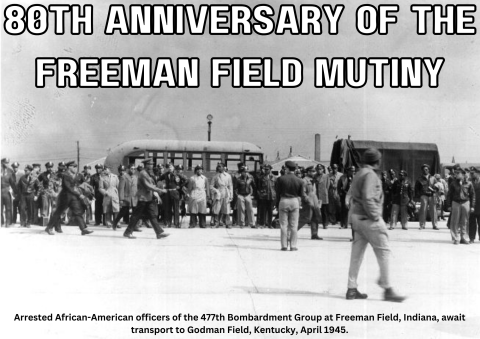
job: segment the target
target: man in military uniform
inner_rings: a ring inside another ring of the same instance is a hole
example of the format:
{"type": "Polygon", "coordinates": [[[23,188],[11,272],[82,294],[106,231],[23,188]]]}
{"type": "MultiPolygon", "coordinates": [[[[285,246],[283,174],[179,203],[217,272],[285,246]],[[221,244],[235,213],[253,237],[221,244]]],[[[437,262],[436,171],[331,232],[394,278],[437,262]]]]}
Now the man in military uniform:
{"type": "Polygon", "coordinates": [[[186,216],[186,203],[185,199],[186,191],[186,187],[188,180],[188,178],[183,174],[184,168],[182,164],[180,164],[175,166],[175,175],[177,175],[180,179],[181,185],[179,190],[180,198],[180,217],[182,221],[185,216],[186,216]]]}
{"type": "Polygon", "coordinates": [[[168,192],[164,195],[163,204],[165,215],[164,215],[167,228],[172,226],[172,219],[173,217],[173,222],[176,228],[180,228],[180,220],[179,216],[180,210],[180,196],[181,188],[185,185],[186,181],[180,176],[175,173],[173,164],[167,164],[165,171],[160,177],[159,180],[166,182],[164,188],[168,192]]]}
{"type": "Polygon", "coordinates": [[[157,218],[157,211],[154,205],[153,196],[153,192],[161,193],[165,191],[155,186],[155,183],[149,172],[153,172],[153,159],[145,159],[143,162],[145,166],[138,175],[137,194],[138,199],[137,208],[134,209],[128,226],[123,235],[125,237],[131,239],[136,239],[132,234],[139,220],[145,215],[151,223],[152,226],[156,234],[157,240],[168,236],[159,225],[157,218]]]}
{"type": "MultiPolygon", "coordinates": [[[[90,175],[91,166],[89,165],[85,165],[84,168],[83,172],[81,173],[85,182],[89,184],[91,183],[91,173],[90,175]]],[[[90,203],[87,207],[86,212],[86,224],[88,225],[91,220],[92,222],[92,207],[90,203]]]]}
{"type": "Polygon", "coordinates": [[[52,208],[52,202],[55,197],[55,181],[54,177],[53,168],[54,164],[51,162],[47,162],[45,165],[46,170],[38,176],[38,180],[40,185],[40,197],[42,209],[41,210],[41,214],[42,218],[49,218],[52,208]]]}
{"type": "Polygon", "coordinates": [[[330,182],[328,174],[325,173],[325,166],[319,163],[316,167],[316,171],[315,180],[317,191],[317,196],[319,203],[321,213],[323,228],[326,229],[329,224],[329,214],[328,210],[329,202],[329,198],[328,194],[329,190],[330,182]]]}
{"type": "Polygon", "coordinates": [[[100,187],[101,175],[103,171],[103,166],[104,165],[100,164],[95,165],[96,173],[91,176],[90,181],[90,185],[94,188],[95,196],[95,226],[101,225],[103,219],[103,225],[106,226],[105,218],[103,218],[103,200],[103,196],[99,189],[100,187]]]}
{"type": "Polygon", "coordinates": [[[341,228],[348,228],[348,214],[349,210],[346,204],[346,196],[350,188],[353,177],[355,173],[355,168],[356,167],[352,166],[346,169],[346,173],[339,178],[337,190],[340,197],[341,207],[341,217],[340,221],[341,225],[341,228]]]}
{"type": "MultiPolygon", "coordinates": [[[[19,213],[20,195],[18,194],[18,190],[17,188],[15,192],[14,190],[15,196],[13,197],[13,201],[12,218],[11,220],[13,225],[17,222],[17,216],[19,213]]],[[[11,166],[12,166],[13,174],[15,179],[16,187],[17,187],[20,180],[23,175],[25,174],[23,170],[20,169],[20,164],[17,162],[13,162],[11,166]]]]}
{"type": "Polygon", "coordinates": [[[1,223],[2,227],[10,227],[12,224],[12,196],[15,196],[16,190],[16,183],[15,176],[12,170],[8,167],[10,160],[7,158],[3,158],[1,161],[2,174],[1,181],[1,223]],[[5,217],[3,216],[5,212],[5,217]]]}
{"type": "MultiPolygon", "coordinates": [[[[41,200],[38,198],[34,201],[33,208],[34,208],[33,212],[33,216],[32,223],[40,226],[39,217],[42,206],[41,200]]],[[[33,165],[32,163],[33,169],[31,175],[35,176],[37,179],[40,174],[41,170],[41,164],[35,163],[33,165]]]]}
{"type": "Polygon", "coordinates": [[[82,235],[87,235],[93,232],[93,231],[87,229],[83,216],[89,199],[94,197],[92,196],[84,196],[76,184],[75,179],[75,175],[77,172],[77,164],[73,161],[66,163],[67,170],[62,174],[62,188],[58,198],[58,205],[56,210],[51,217],[45,232],[50,235],[54,235],[53,231],[54,227],[57,233],[62,233],[60,221],[62,213],[68,208],[71,212],[71,216],[70,223],[78,225],[82,235]]]}
{"type": "MultiPolygon", "coordinates": [[[[254,213],[253,208],[252,197],[255,193],[255,182],[253,178],[247,171],[245,165],[239,169],[240,175],[236,177],[234,188],[234,191],[237,196],[237,220],[240,227],[246,226],[250,225],[251,228],[256,228],[254,222],[254,213]]],[[[229,228],[228,224],[226,228],[229,228]]]]}
{"type": "Polygon", "coordinates": [[[402,169],[399,173],[399,179],[395,180],[392,185],[391,189],[392,205],[392,211],[390,221],[390,230],[393,230],[396,226],[399,212],[400,212],[402,229],[407,230],[408,228],[408,204],[413,201],[414,190],[413,186],[407,178],[407,172],[402,169]]]}
{"type": "Polygon", "coordinates": [[[340,197],[338,193],[338,182],[343,173],[338,173],[338,165],[333,163],[331,171],[329,175],[330,184],[329,187],[329,217],[332,225],[336,225],[339,220],[341,219],[340,215],[341,207],[340,197]]]}
{"type": "Polygon", "coordinates": [[[302,228],[305,224],[310,224],[311,234],[311,240],[322,240],[322,238],[318,236],[318,225],[321,220],[321,215],[320,208],[317,196],[317,191],[315,182],[314,178],[315,172],[314,166],[310,166],[306,168],[306,176],[302,179],[304,183],[303,187],[305,195],[305,199],[301,203],[302,208],[301,208],[299,213],[298,230],[302,228]]]}
{"type": "Polygon", "coordinates": [[[429,210],[432,223],[434,230],[438,230],[438,221],[437,215],[436,204],[434,194],[436,190],[435,187],[435,180],[434,176],[430,175],[430,166],[425,163],[422,167],[423,174],[417,180],[415,186],[415,192],[416,196],[420,198],[421,204],[419,212],[420,225],[420,229],[424,229],[425,227],[427,215],[427,209],[429,210]]]}
{"type": "Polygon", "coordinates": [[[119,177],[118,193],[120,205],[120,211],[115,218],[113,222],[112,227],[115,231],[117,228],[121,228],[118,224],[120,220],[126,216],[129,223],[129,212],[130,208],[134,206],[132,194],[133,178],[129,175],[134,172],[129,168],[128,174],[125,166],[121,165],[118,167],[119,177]]]}
{"type": "Polygon", "coordinates": [[[203,166],[197,165],[194,170],[194,175],[190,177],[187,183],[186,190],[186,196],[188,200],[188,210],[190,214],[190,223],[189,228],[193,228],[196,227],[197,219],[198,218],[200,228],[206,228],[206,223],[207,203],[210,198],[210,186],[207,178],[203,174],[203,166]]]}
{"type": "Polygon", "coordinates": [[[39,183],[37,177],[33,172],[33,167],[30,165],[26,165],[25,170],[25,175],[20,179],[18,187],[18,192],[20,196],[20,216],[21,226],[29,228],[34,221],[34,206],[38,199],[39,187],[39,183]]]}
{"type": "Polygon", "coordinates": [[[103,196],[103,206],[104,218],[106,219],[106,223],[107,227],[111,227],[113,221],[120,209],[118,190],[119,180],[117,175],[111,173],[110,168],[105,164],[103,175],[102,173],[99,186],[99,190],[103,196]]]}
{"type": "Polygon", "coordinates": [[[261,229],[264,225],[269,228],[273,228],[272,224],[273,218],[273,212],[274,206],[276,199],[276,193],[275,188],[276,182],[276,178],[271,172],[272,166],[268,165],[262,166],[263,170],[257,181],[257,194],[258,198],[257,205],[257,223],[261,229]]]}
{"type": "MultiPolygon", "coordinates": [[[[212,208],[214,212],[214,226],[226,226],[227,228],[231,227],[227,225],[227,217],[230,212],[229,204],[233,196],[233,187],[232,178],[229,174],[225,172],[225,164],[221,163],[218,163],[217,168],[217,174],[213,178],[210,186],[210,190],[212,194],[216,191],[218,192],[218,200],[215,201],[212,208]]],[[[253,223],[253,220],[249,221],[253,223]]]]}

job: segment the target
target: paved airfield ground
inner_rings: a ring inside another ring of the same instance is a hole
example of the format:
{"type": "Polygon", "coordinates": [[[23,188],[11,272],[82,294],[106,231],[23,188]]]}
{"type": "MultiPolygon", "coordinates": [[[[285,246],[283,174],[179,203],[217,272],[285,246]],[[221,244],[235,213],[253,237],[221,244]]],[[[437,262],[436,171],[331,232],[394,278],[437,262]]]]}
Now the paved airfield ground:
{"type": "Polygon", "coordinates": [[[441,231],[434,231],[429,224],[426,230],[418,231],[418,223],[410,223],[410,231],[389,231],[392,251],[391,270],[393,287],[409,298],[402,304],[382,302],[382,290],[374,283],[378,277],[378,267],[372,249],[368,249],[359,279],[359,289],[369,295],[368,300],[345,301],[351,230],[334,227],[320,231],[323,241],[311,241],[308,227],[299,232],[299,252],[280,252],[279,230],[239,228],[227,229],[168,229],[170,237],[156,241],[153,230],[144,228],[134,241],[122,237],[123,230],[115,231],[101,227],[89,227],[96,232],[88,236],[81,236],[77,227],[63,227],[65,233],[48,236],[41,227],[0,229],[1,278],[1,331],[9,338],[152,338],[154,334],[131,334],[131,327],[185,328],[185,334],[157,334],[169,338],[195,337],[268,338],[285,338],[287,334],[254,334],[254,327],[294,327],[298,332],[294,337],[413,338],[480,338],[480,244],[453,246],[445,222],[440,222],[441,231]],[[16,314],[34,315],[51,313],[82,315],[140,315],[144,313],[173,316],[182,312],[182,321],[130,322],[25,322],[13,321],[16,314]],[[292,315],[292,321],[281,322],[183,321],[183,315],[188,313],[200,316],[204,313],[246,315],[292,315]],[[328,315],[378,315],[399,314],[402,322],[390,321],[293,321],[295,314],[324,317],[328,315]],[[252,334],[188,334],[188,326],[199,328],[235,326],[239,329],[248,326],[252,334]],[[465,321],[447,322],[415,321],[403,322],[404,314],[417,315],[465,315],[465,321]],[[348,334],[310,334],[300,333],[303,326],[324,331],[324,326],[344,326],[348,334]]]}

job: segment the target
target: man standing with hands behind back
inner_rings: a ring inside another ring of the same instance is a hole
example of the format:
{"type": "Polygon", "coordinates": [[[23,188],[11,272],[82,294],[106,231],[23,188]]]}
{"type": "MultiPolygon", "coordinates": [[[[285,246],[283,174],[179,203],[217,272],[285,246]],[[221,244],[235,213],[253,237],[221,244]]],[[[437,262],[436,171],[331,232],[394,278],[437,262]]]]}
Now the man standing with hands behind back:
{"type": "Polygon", "coordinates": [[[290,251],[297,251],[297,233],[299,217],[300,201],[306,199],[304,188],[304,184],[302,180],[294,175],[296,167],[295,163],[291,161],[287,161],[285,164],[286,168],[285,175],[281,176],[277,181],[277,201],[276,205],[279,212],[279,217],[281,232],[281,250],[285,252],[288,248],[288,233],[290,233],[290,251]]]}

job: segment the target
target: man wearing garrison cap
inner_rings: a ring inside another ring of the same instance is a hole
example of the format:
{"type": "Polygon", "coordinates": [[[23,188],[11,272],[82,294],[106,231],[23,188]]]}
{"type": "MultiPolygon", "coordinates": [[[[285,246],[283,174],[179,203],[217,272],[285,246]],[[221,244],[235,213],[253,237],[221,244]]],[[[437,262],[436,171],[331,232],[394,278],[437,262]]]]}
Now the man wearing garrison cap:
{"type": "Polygon", "coordinates": [[[261,227],[265,226],[269,228],[273,228],[272,224],[273,218],[273,213],[274,205],[276,201],[276,193],[275,189],[276,185],[276,178],[271,172],[272,166],[268,164],[263,166],[262,173],[257,180],[257,194],[258,198],[257,205],[258,203],[257,218],[257,224],[261,227]]]}
{"type": "Polygon", "coordinates": [[[277,179],[277,185],[276,189],[277,195],[276,205],[279,212],[279,219],[281,231],[281,250],[284,251],[288,250],[288,240],[290,240],[290,251],[297,251],[297,232],[299,217],[299,210],[301,201],[306,199],[303,180],[294,175],[296,164],[290,160],[285,163],[286,169],[284,175],[277,179]]]}
{"type": "Polygon", "coordinates": [[[367,295],[359,292],[357,289],[357,279],[360,267],[368,244],[372,246],[380,268],[380,276],[378,283],[381,287],[385,289],[384,296],[385,301],[401,302],[406,298],[395,293],[391,287],[390,282],[390,263],[389,261],[390,253],[387,230],[384,220],[382,219],[383,201],[383,195],[382,184],[379,178],[375,172],[379,169],[381,161],[381,153],[376,149],[371,148],[365,151],[362,158],[363,166],[354,177],[351,186],[351,215],[352,227],[355,232],[352,244],[349,273],[348,274],[348,289],[346,295],[346,300],[359,299],[366,299],[367,295]]]}
{"type": "Polygon", "coordinates": [[[417,180],[415,184],[415,195],[420,198],[421,204],[419,212],[420,229],[425,229],[426,220],[427,216],[427,210],[428,208],[434,231],[435,230],[438,230],[438,220],[436,207],[436,203],[434,194],[436,191],[435,184],[436,182],[435,177],[430,174],[430,167],[427,163],[421,166],[422,174],[417,180]]]}
{"type": "Polygon", "coordinates": [[[8,166],[11,161],[7,158],[3,158],[1,161],[2,170],[1,185],[1,223],[2,227],[10,227],[12,224],[12,196],[14,196],[16,191],[16,183],[15,176],[12,170],[8,166]],[[5,218],[4,215],[4,209],[5,211],[5,218]]]}

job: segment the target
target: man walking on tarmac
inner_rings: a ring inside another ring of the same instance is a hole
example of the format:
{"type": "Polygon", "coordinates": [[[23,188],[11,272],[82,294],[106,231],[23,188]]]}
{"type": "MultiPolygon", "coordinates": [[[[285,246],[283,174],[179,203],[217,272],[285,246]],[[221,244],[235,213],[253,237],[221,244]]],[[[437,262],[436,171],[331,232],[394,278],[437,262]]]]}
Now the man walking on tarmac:
{"type": "Polygon", "coordinates": [[[381,158],[381,153],[376,149],[372,148],[366,150],[363,155],[363,166],[358,173],[353,179],[351,187],[352,202],[351,203],[352,214],[351,215],[352,227],[355,232],[352,247],[349,272],[348,275],[348,289],[346,295],[346,300],[361,299],[367,299],[367,294],[360,293],[357,289],[357,279],[360,267],[368,244],[372,246],[380,268],[380,276],[378,283],[381,287],[385,289],[384,296],[384,301],[401,302],[406,298],[395,293],[391,287],[389,279],[389,259],[390,253],[387,230],[384,220],[382,219],[383,201],[383,195],[382,184],[375,171],[379,169],[381,158]]]}
{"type": "Polygon", "coordinates": [[[157,220],[157,210],[154,205],[156,203],[153,199],[153,192],[164,193],[165,190],[158,188],[155,184],[154,180],[149,173],[153,171],[153,158],[143,160],[145,166],[138,175],[137,192],[137,197],[138,199],[137,206],[134,210],[130,219],[128,227],[124,232],[123,236],[130,239],[136,239],[132,234],[138,222],[143,216],[145,214],[146,219],[149,219],[156,234],[157,240],[168,236],[160,226],[157,220]]]}

